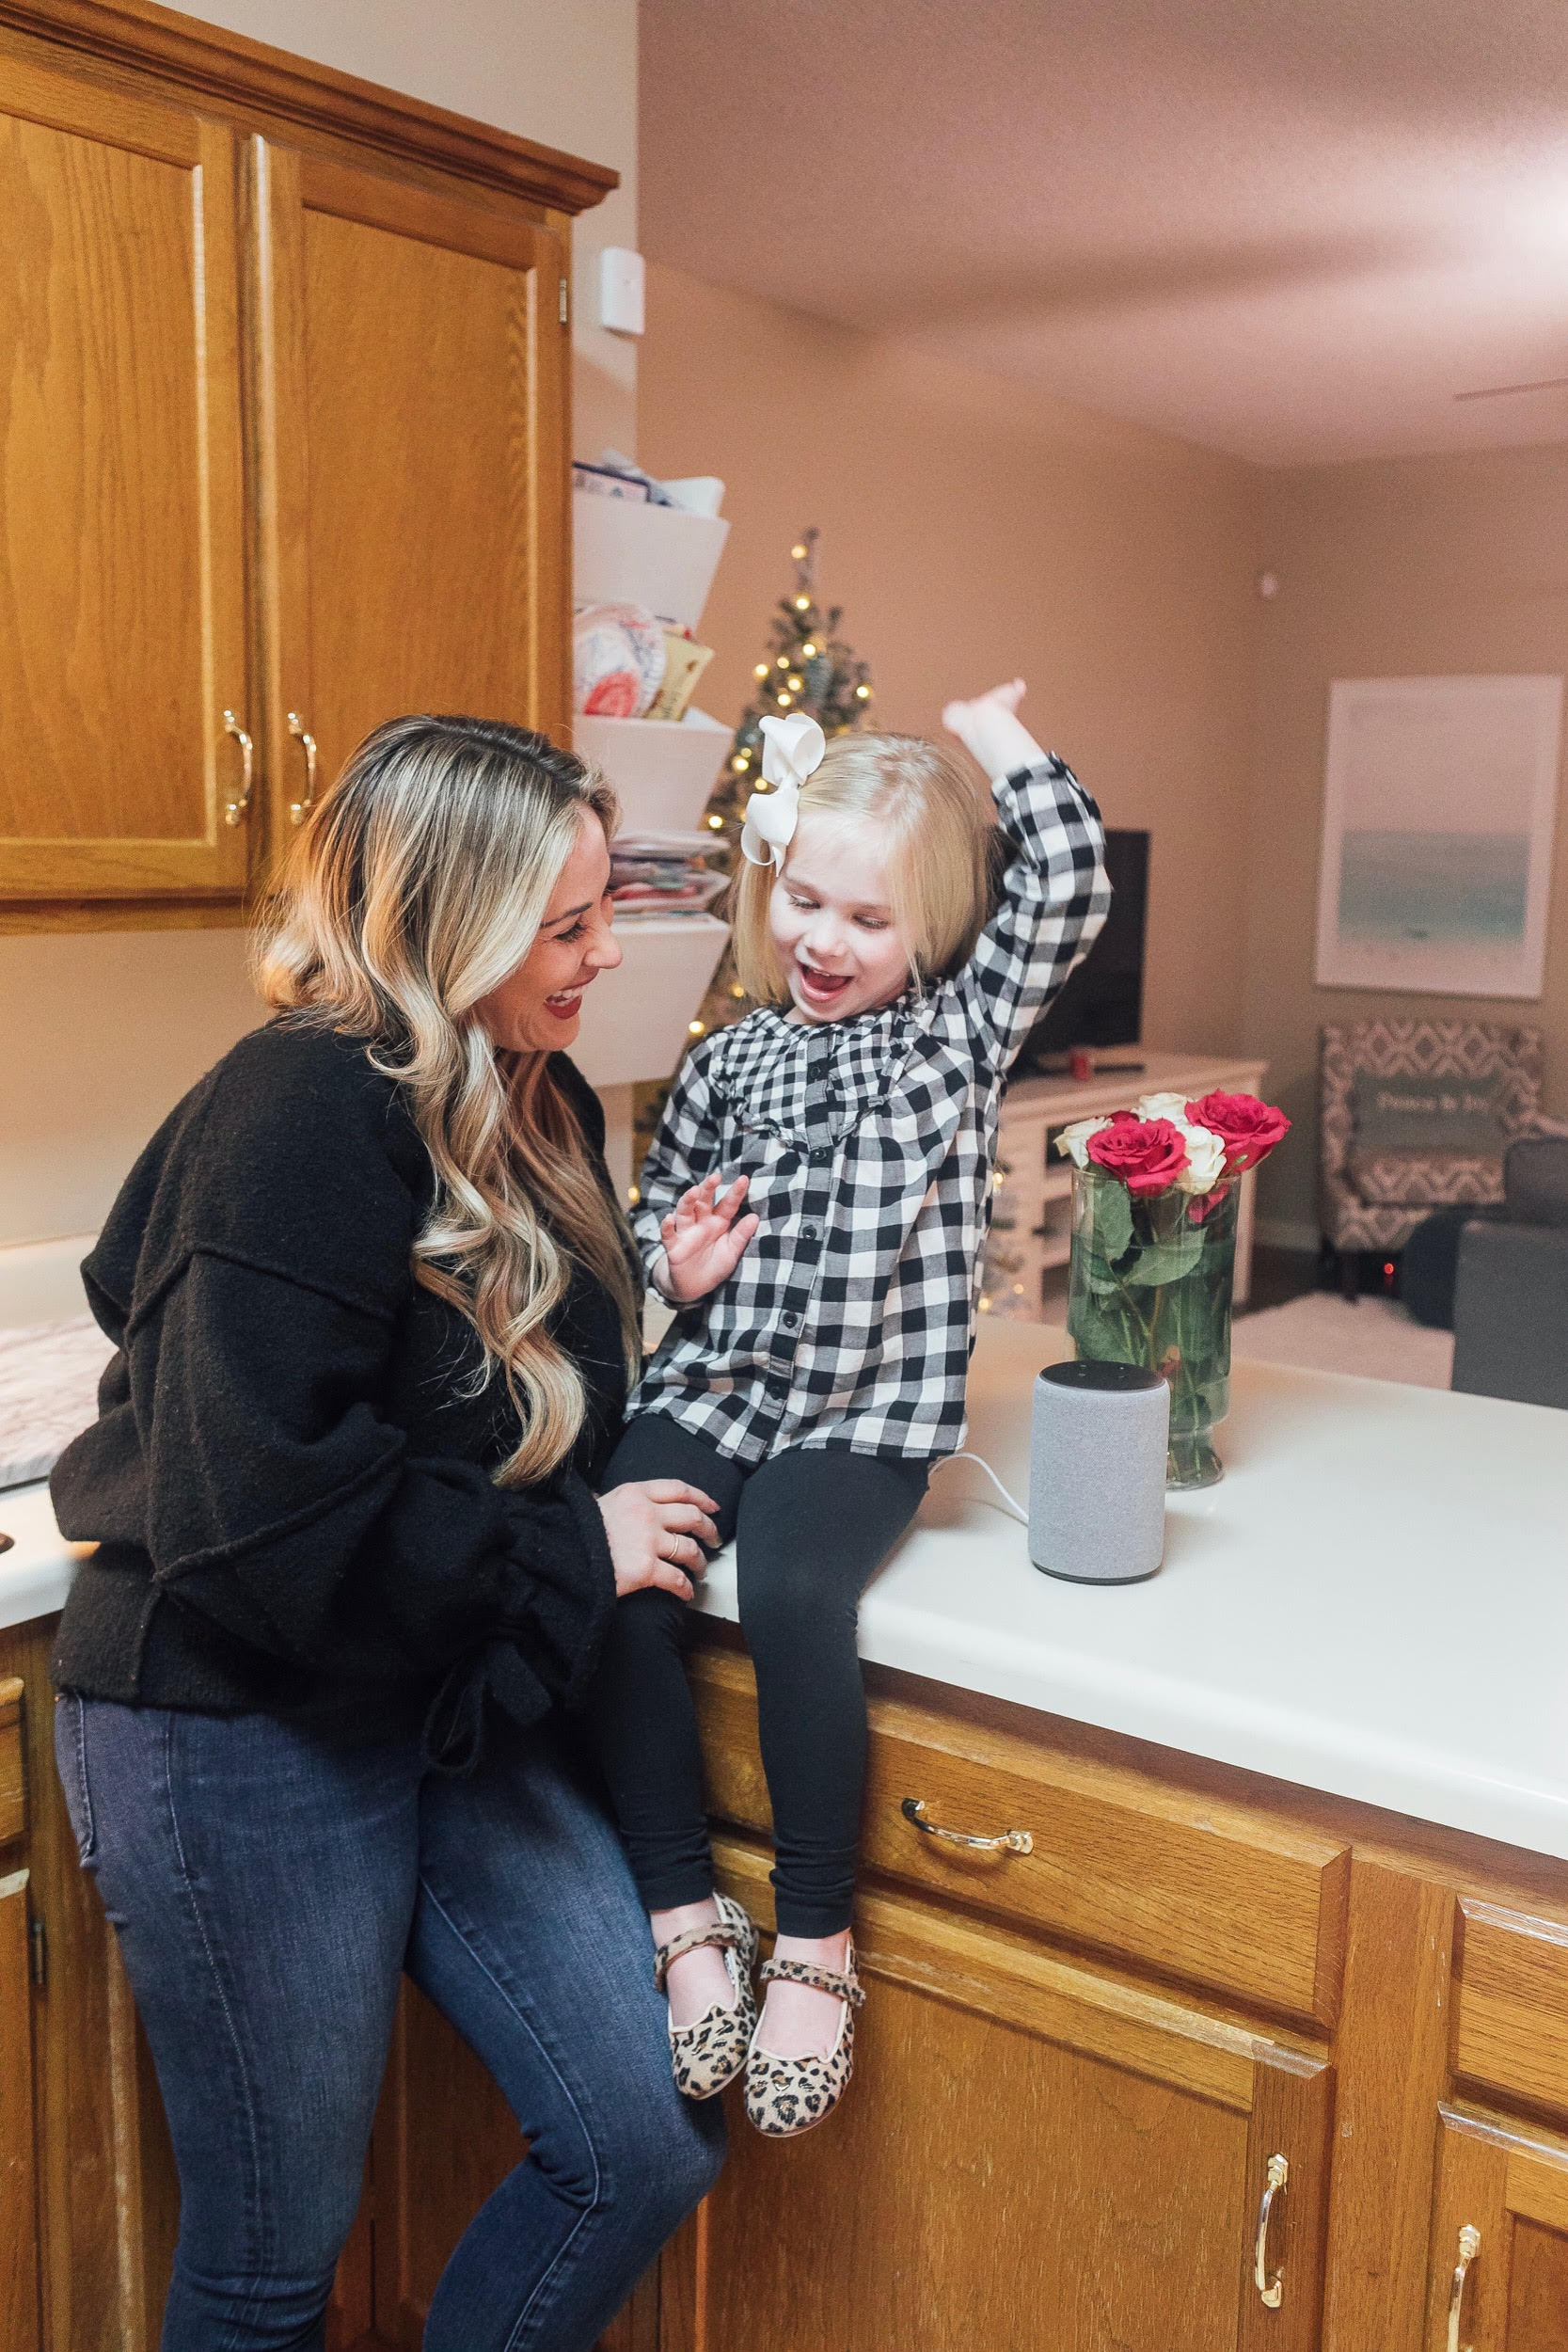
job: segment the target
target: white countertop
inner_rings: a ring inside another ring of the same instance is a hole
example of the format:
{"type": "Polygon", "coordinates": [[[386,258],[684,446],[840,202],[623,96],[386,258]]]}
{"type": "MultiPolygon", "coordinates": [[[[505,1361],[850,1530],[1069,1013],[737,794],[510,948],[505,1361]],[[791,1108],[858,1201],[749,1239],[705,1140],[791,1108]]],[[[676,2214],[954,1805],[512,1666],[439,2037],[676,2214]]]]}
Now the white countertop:
{"type": "Polygon", "coordinates": [[[14,1539],[13,1548],[0,1554],[0,1629],[56,1612],[63,1606],[76,1560],[89,1552],[92,1547],[70,1544],[58,1534],[45,1481],[0,1491],[0,1530],[14,1539]]]}
{"type": "MultiPolygon", "coordinates": [[[[913,1528],[867,1592],[860,1615],[863,1657],[922,1677],[1568,1859],[1568,1412],[1349,1377],[1238,1363],[1232,1374],[1232,1413],[1216,1435],[1227,1475],[1214,1488],[1168,1498],[1164,1567],[1147,1583],[1100,1588],[1053,1580],[1032,1567],[1023,1526],[983,1502],[984,1473],[962,1461],[939,1471],[913,1528]]],[[[1065,1332],[1046,1326],[983,1323],[970,1381],[971,1444],[1025,1501],[1033,1375],[1071,1352],[1065,1332]]],[[[733,1555],[715,1561],[702,1606],[726,1619],[736,1615],[733,1555]]]]}
{"type": "MultiPolygon", "coordinates": [[[[1147,1583],[1101,1589],[1052,1580],[1031,1566],[1023,1527],[981,1501],[983,1473],[965,1462],[940,1470],[915,1525],[866,1594],[860,1623],[863,1657],[922,1677],[1568,1859],[1568,1413],[1392,1384],[1238,1363],[1231,1415],[1217,1436],[1227,1476],[1215,1488],[1169,1499],[1164,1568],[1147,1583]]],[[[1029,1403],[1035,1371],[1069,1352],[1065,1332],[1042,1326],[983,1324],[971,1379],[971,1440],[1021,1498],[1027,1490],[1029,1403]]],[[[18,1541],[0,1560],[0,1626],[59,1608],[80,1549],[63,1543],[40,1485],[0,1495],[0,1526],[18,1541]]],[[[719,1617],[735,1616],[734,1555],[715,1561],[701,1605],[719,1617]]]]}

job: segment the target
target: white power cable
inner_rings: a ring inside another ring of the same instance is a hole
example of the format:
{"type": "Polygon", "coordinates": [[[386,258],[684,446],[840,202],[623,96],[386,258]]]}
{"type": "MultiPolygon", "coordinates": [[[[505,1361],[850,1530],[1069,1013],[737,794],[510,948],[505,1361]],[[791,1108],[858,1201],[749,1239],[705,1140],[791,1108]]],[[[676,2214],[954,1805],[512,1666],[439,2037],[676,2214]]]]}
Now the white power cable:
{"type": "Polygon", "coordinates": [[[991,1503],[991,1498],[983,1496],[977,1500],[993,1507],[1006,1509],[1023,1525],[1029,1524],[1029,1513],[1016,1500],[986,1459],[974,1452],[963,1450],[947,1456],[942,1457],[933,1465],[933,1469],[942,1468],[944,1462],[970,1461],[982,1469],[1002,1499],[1001,1503],[991,1503]]]}

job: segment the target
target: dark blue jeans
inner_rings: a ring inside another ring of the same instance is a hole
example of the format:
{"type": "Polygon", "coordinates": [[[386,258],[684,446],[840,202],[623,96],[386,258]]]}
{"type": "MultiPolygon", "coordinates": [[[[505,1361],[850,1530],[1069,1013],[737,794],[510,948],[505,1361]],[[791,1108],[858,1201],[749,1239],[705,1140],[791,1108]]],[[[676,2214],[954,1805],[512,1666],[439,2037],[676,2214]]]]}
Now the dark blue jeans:
{"type": "Polygon", "coordinates": [[[226,1718],[65,1697],[56,1707],[55,1753],[84,1866],[94,1874],[119,1943],[157,2068],[182,2186],[180,2237],[162,2338],[164,2352],[316,2351],[338,2255],[355,2212],[402,1971],[405,1970],[490,2068],[531,2149],[479,2212],[440,2279],[428,2317],[426,2352],[587,2352],[667,2236],[713,2184],[723,2157],[720,2110],[683,2102],[672,2083],[664,2001],[653,1991],[648,1925],[610,1820],[546,1733],[499,1740],[472,1780],[429,1776],[411,1735],[358,1742],[258,1714],[226,1718]]]}

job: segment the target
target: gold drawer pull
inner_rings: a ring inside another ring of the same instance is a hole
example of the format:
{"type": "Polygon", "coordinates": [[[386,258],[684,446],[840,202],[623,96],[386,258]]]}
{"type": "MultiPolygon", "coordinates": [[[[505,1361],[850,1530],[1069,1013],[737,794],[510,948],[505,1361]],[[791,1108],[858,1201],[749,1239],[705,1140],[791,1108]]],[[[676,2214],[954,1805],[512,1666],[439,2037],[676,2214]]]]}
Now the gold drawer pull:
{"type": "Polygon", "coordinates": [[[1033,1837],[1027,1831],[1010,1830],[990,1836],[963,1833],[937,1825],[927,1818],[925,1802],[910,1797],[902,1801],[902,1815],[926,1836],[957,1844],[968,1850],[981,1851],[1006,1851],[1027,1854],[1033,1851],[1033,1837]]]}
{"type": "Polygon", "coordinates": [[[1270,2280],[1267,2265],[1269,2230],[1275,2196],[1286,2189],[1289,2174],[1288,2159],[1276,2153],[1268,2159],[1267,2181],[1259,2207],[1255,2249],[1255,2281],[1262,2305],[1271,2310],[1279,2309],[1283,2298],[1283,2265],[1270,2280]]]}
{"type": "Polygon", "coordinates": [[[1481,2233],[1472,2225],[1466,2224],[1460,2229],[1458,2240],[1459,2260],[1453,2274],[1449,2299],[1446,2343],[1447,2352],[1462,2352],[1460,2342],[1460,2327],[1466,2278],[1470,2265],[1479,2253],[1481,2246],[1481,2233]]]}
{"type": "Polygon", "coordinates": [[[239,794],[227,800],[224,806],[225,822],[230,827],[237,827],[245,817],[252,798],[254,752],[252,739],[243,726],[232,709],[225,708],[222,713],[224,731],[237,741],[241,756],[241,788],[239,794]]]}
{"type": "Polygon", "coordinates": [[[304,755],[306,771],[306,790],[303,799],[290,803],[290,817],[293,825],[300,826],[315,805],[317,757],[317,744],[298,712],[292,711],[286,714],[288,733],[299,742],[304,755]]]}

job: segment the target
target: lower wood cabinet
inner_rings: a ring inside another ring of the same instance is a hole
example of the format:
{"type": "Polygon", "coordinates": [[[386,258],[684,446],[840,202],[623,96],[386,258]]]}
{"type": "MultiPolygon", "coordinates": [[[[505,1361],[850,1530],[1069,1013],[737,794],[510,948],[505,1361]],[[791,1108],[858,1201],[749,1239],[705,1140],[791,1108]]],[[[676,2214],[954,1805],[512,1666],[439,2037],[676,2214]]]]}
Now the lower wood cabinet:
{"type": "Polygon", "coordinates": [[[32,1994],[26,1867],[7,1870],[4,1851],[0,1849],[0,2313],[4,2313],[6,2352],[36,2352],[42,2340],[41,2285],[32,2021],[32,1994]]]}
{"type": "Polygon", "coordinates": [[[161,2105],[115,1942],[93,1885],[83,1874],[55,1767],[49,1661],[57,1619],[0,1629],[0,2348],[14,2352],[150,2352],[156,2344],[178,2212],[178,2194],[161,2105]]]}
{"type": "MultiPolygon", "coordinates": [[[[1332,2092],[1323,2058],[1225,2022],[1201,2009],[1046,1954],[1024,1937],[955,1919],[903,1899],[865,1898],[856,1945],[867,1990],[853,2089],[832,2123],[796,2144],[766,2143],[736,2113],[731,2161],[689,2245],[690,2325],[661,2337],[661,2352],[749,2342],[835,2352],[1233,2352],[1237,2346],[1308,2352],[1317,2343],[1332,2092]],[[1259,2218],[1273,2163],[1279,2185],[1270,2199],[1259,2290],[1259,2218]]],[[[769,1915],[766,1854],[728,1845],[720,1851],[723,1883],[759,1915],[769,1915]]]]}
{"type": "Polygon", "coordinates": [[[1568,2344],[1568,2143],[1443,2108],[1432,2234],[1426,2343],[1477,2352],[1561,2352],[1568,2344]]]}
{"type": "MultiPolygon", "coordinates": [[[[1568,2352],[1568,1867],[1076,1729],[903,1686],[874,1697],[865,1876],[856,1934],[867,1992],[851,2092],[829,2124],[792,2143],[757,2138],[732,2096],[730,2166],[602,2340],[613,2352],[1568,2352]],[[994,1867],[899,1823],[908,1792],[965,1829],[1030,1820],[1038,1845],[994,1867]]],[[[0,2352],[152,2352],[177,2221],[178,2189],[147,2052],[95,1891],[81,1873],[52,1765],[46,1623],[0,1637],[0,2352]],[[35,1981],[33,1923],[45,1930],[46,1981],[35,1981]]],[[[473,2214],[526,2150],[515,2121],[478,2060],[427,2001],[405,1987],[371,2153],[365,2200],[340,2268],[327,2352],[416,2352],[440,2270],[473,2214]]],[[[768,1924],[769,1849],[748,1668],[732,1653],[697,1657],[721,1881],[768,1924]]]]}

